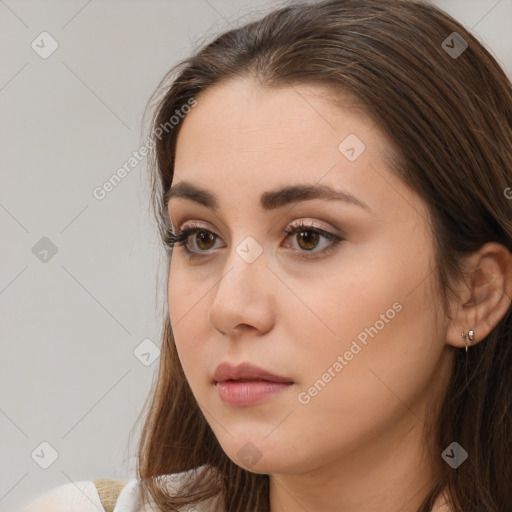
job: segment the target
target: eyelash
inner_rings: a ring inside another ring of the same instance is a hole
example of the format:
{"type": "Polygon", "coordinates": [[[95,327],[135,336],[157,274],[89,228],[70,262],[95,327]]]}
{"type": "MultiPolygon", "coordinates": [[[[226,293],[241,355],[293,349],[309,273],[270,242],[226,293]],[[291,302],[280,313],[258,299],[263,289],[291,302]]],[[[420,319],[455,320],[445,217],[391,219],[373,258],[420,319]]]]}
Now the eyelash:
{"type": "MultiPolygon", "coordinates": [[[[308,253],[310,252],[316,256],[305,256],[298,254],[299,257],[312,259],[329,254],[336,249],[343,239],[333,234],[318,228],[305,224],[301,221],[300,223],[292,226],[288,226],[283,232],[289,237],[297,233],[304,231],[316,233],[322,236],[331,242],[326,248],[316,252],[304,250],[293,250],[299,253],[308,253]]],[[[169,230],[165,241],[165,245],[171,248],[177,244],[184,247],[185,252],[192,258],[196,258],[207,257],[208,253],[212,252],[211,250],[205,251],[196,251],[189,248],[187,241],[190,236],[198,232],[211,233],[215,238],[217,235],[211,231],[193,224],[190,226],[175,233],[169,230]],[[206,254],[196,254],[201,252],[206,254]]]]}

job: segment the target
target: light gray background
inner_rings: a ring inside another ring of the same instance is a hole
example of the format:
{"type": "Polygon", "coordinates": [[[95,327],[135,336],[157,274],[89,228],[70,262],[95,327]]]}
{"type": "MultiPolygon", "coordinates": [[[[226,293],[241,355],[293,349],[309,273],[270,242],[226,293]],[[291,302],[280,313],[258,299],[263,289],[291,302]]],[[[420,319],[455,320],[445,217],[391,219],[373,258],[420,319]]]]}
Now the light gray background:
{"type": "MultiPolygon", "coordinates": [[[[163,255],[149,206],[149,190],[145,160],[101,201],[91,195],[143,144],[142,115],[146,102],[165,72],[198,45],[202,38],[223,30],[251,11],[262,13],[280,2],[211,0],[42,1],[0,0],[0,45],[3,65],[0,70],[1,154],[0,221],[1,231],[0,300],[1,315],[0,402],[0,511],[15,511],[48,489],[64,483],[106,477],[126,479],[135,477],[135,450],[139,427],[128,437],[157,372],[158,358],[147,367],[133,353],[144,339],[159,345],[165,297],[163,255]],[[43,30],[49,32],[59,45],[51,56],[43,60],[30,46],[43,30]],[[57,253],[43,262],[31,250],[45,236],[57,247],[57,253]],[[50,443],[59,456],[46,470],[39,466],[50,461],[51,451],[42,442],[50,443]]],[[[436,2],[479,36],[512,77],[512,0],[446,0],[436,2]]]]}

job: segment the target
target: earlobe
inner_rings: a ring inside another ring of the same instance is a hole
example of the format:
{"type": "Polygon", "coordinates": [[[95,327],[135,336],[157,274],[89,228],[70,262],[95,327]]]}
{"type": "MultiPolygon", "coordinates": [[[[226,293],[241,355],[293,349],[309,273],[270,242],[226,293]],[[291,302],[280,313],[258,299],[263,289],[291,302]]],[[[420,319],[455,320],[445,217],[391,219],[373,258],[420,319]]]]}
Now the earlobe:
{"type": "Polygon", "coordinates": [[[487,337],[506,314],[511,304],[512,288],[512,255],[506,247],[496,242],[490,242],[482,246],[480,250],[470,256],[467,261],[468,265],[472,270],[465,283],[458,302],[452,302],[452,318],[449,325],[446,339],[447,343],[459,348],[466,346],[470,347],[482,341],[487,337]]]}

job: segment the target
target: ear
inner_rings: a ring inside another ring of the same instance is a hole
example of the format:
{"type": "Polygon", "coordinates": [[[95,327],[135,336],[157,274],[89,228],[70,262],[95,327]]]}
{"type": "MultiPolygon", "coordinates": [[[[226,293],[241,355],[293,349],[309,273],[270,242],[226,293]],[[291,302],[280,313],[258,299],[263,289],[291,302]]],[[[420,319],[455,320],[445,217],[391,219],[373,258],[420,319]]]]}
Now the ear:
{"type": "Polygon", "coordinates": [[[506,247],[496,242],[490,242],[485,244],[476,252],[467,257],[465,265],[469,271],[469,275],[458,289],[460,296],[451,300],[450,307],[451,320],[449,320],[446,342],[456,347],[464,347],[468,341],[468,330],[472,329],[475,333],[471,346],[485,339],[505,315],[511,305],[512,289],[512,255],[506,247]],[[466,335],[465,339],[460,335],[463,331],[466,335]]]}

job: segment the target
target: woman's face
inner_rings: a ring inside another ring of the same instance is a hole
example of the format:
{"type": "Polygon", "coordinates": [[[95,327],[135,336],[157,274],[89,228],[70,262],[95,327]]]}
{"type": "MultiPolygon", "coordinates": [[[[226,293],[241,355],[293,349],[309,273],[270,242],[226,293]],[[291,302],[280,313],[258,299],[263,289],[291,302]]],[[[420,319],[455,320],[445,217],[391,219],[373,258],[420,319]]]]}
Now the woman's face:
{"type": "Polygon", "coordinates": [[[366,465],[390,450],[400,449],[402,457],[414,458],[426,417],[426,407],[444,391],[449,375],[450,354],[445,345],[446,322],[436,312],[436,300],[430,292],[433,285],[433,242],[427,226],[428,213],[424,203],[391,173],[383,158],[389,147],[384,135],[347,99],[342,109],[327,101],[328,92],[316,87],[299,86],[264,91],[252,81],[236,80],[207,90],[184,120],[178,140],[173,188],[186,182],[204,191],[193,200],[177,193],[169,202],[169,212],[175,231],[194,226],[204,230],[189,235],[187,243],[194,256],[190,257],[182,245],[176,245],[171,259],[168,294],[170,318],[181,363],[196,400],[225,452],[237,464],[256,473],[300,473],[348,460],[366,465]],[[249,363],[283,379],[280,384],[255,380],[261,375],[227,374],[214,378],[219,364],[249,363]],[[288,187],[330,187],[341,195],[336,198],[278,192],[288,187]],[[303,223],[306,227],[290,234],[285,232],[303,223]]]}

